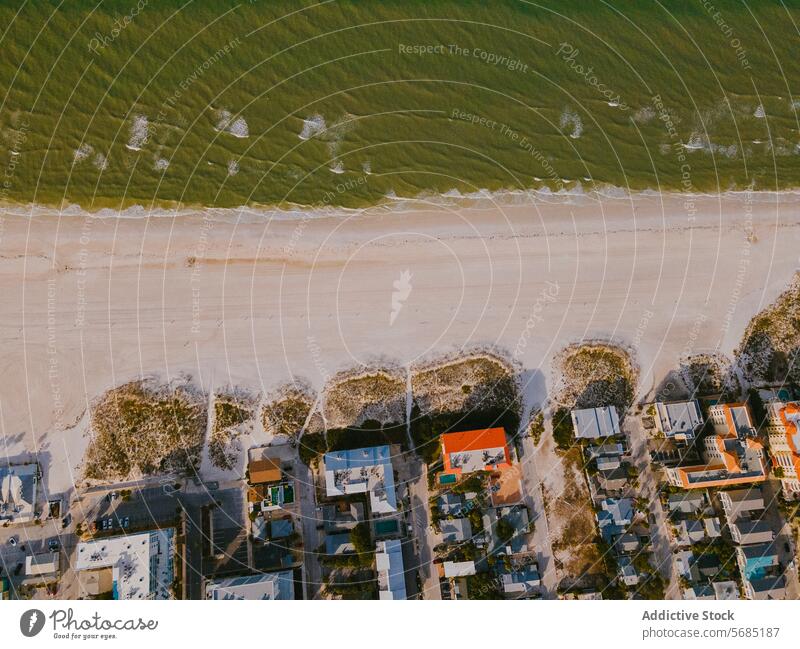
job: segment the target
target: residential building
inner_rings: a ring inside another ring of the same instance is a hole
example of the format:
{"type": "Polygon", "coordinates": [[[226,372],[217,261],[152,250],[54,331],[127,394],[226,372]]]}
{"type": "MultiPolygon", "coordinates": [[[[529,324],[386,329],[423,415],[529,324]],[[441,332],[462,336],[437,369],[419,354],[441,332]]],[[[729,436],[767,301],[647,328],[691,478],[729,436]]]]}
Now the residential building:
{"type": "Polygon", "coordinates": [[[739,589],[735,581],[722,581],[696,585],[684,590],[683,595],[683,599],[688,600],[739,600],[739,589]]]}
{"type": "Polygon", "coordinates": [[[351,541],[351,537],[349,533],[343,533],[339,534],[328,534],[325,538],[325,542],[326,554],[331,556],[351,553],[355,553],[355,547],[351,541]]]}
{"type": "Polygon", "coordinates": [[[49,581],[57,579],[60,567],[60,556],[58,552],[47,552],[27,556],[25,566],[25,575],[43,581],[49,581]]]}
{"type": "Polygon", "coordinates": [[[293,600],[295,596],[294,591],[294,578],[291,570],[279,572],[242,576],[206,582],[205,593],[206,599],[215,600],[293,600]]]}
{"type": "Polygon", "coordinates": [[[359,523],[365,520],[364,509],[364,504],[359,502],[337,502],[336,504],[323,506],[322,510],[323,512],[324,527],[326,532],[331,532],[339,530],[351,530],[359,523]]]}
{"type": "Polygon", "coordinates": [[[571,416],[576,439],[587,439],[592,440],[613,437],[621,434],[618,414],[614,406],[605,406],[599,408],[579,409],[571,411],[571,416]]]}
{"type": "Polygon", "coordinates": [[[723,491],[719,492],[719,499],[728,520],[734,520],[744,515],[754,511],[760,511],[765,508],[765,504],[762,491],[760,487],[752,487],[752,488],[723,491]]]}
{"type": "Polygon", "coordinates": [[[266,484],[280,481],[282,477],[281,465],[279,460],[271,457],[266,457],[258,460],[251,460],[248,465],[248,481],[251,485],[266,484]]]}
{"type": "Polygon", "coordinates": [[[688,515],[699,512],[704,509],[706,503],[704,494],[701,492],[688,492],[684,493],[673,494],[668,497],[667,505],[670,512],[686,514],[688,515]]]}
{"type": "Polygon", "coordinates": [[[655,413],[654,419],[657,429],[667,437],[686,442],[691,441],[702,426],[703,421],[698,402],[695,400],[666,403],[658,402],[653,404],[653,409],[655,413]]]}
{"type": "Polygon", "coordinates": [[[759,544],[736,548],[738,566],[743,578],[744,594],[749,599],[783,599],[786,595],[786,582],[774,543],[763,543],[759,544]]]}
{"type": "Polygon", "coordinates": [[[295,500],[294,485],[288,482],[277,484],[258,484],[248,488],[248,502],[250,511],[255,511],[268,512],[283,509],[293,504],[295,500]]]}
{"type": "Polygon", "coordinates": [[[740,518],[729,524],[731,536],[735,542],[741,545],[745,545],[763,543],[767,543],[773,540],[775,535],[769,524],[763,520],[754,520],[747,518],[740,518]]]}
{"type": "Polygon", "coordinates": [[[391,450],[389,445],[326,453],[324,459],[326,490],[327,496],[342,496],[360,493],[368,493],[372,514],[389,514],[397,511],[394,473],[391,461],[391,450]]]}
{"type": "Polygon", "coordinates": [[[774,402],[767,404],[768,420],[768,434],[770,453],[773,467],[776,473],[780,477],[784,494],[790,498],[800,498],[800,402],[795,402],[788,403],[774,402]]]}
{"type": "Polygon", "coordinates": [[[441,443],[444,468],[440,477],[451,476],[457,479],[461,475],[482,471],[500,471],[511,467],[511,456],[507,445],[505,432],[503,428],[486,429],[442,434],[440,438],[441,443]]]}
{"type": "Polygon", "coordinates": [[[541,578],[539,573],[535,566],[525,565],[526,566],[512,567],[511,571],[502,574],[502,583],[503,589],[506,594],[522,597],[536,593],[541,583],[541,578]]]}
{"type": "Polygon", "coordinates": [[[763,482],[767,476],[763,445],[756,437],[756,432],[752,424],[747,406],[742,403],[737,404],[716,404],[709,409],[709,417],[714,426],[715,434],[706,437],[704,441],[705,464],[699,465],[667,468],[666,473],[671,484],[688,489],[697,488],[720,487],[763,482]]]}
{"type": "Polygon", "coordinates": [[[448,578],[456,578],[470,576],[476,574],[476,567],[474,561],[465,561],[459,562],[447,561],[442,564],[444,576],[448,578]]]}
{"type": "Polygon", "coordinates": [[[30,522],[34,520],[40,471],[37,463],[0,466],[0,522],[19,523],[30,522]]]}
{"type": "Polygon", "coordinates": [[[75,572],[90,571],[104,574],[96,575],[99,583],[110,584],[114,600],[170,599],[174,574],[174,527],[129,535],[116,536],[78,543],[74,568],[75,572]]]}
{"type": "Polygon", "coordinates": [[[467,518],[456,518],[452,519],[444,519],[439,522],[439,526],[443,542],[448,543],[454,543],[466,541],[472,539],[472,530],[470,522],[467,518]]]}
{"type": "Polygon", "coordinates": [[[632,558],[626,555],[618,556],[619,578],[625,585],[630,587],[639,584],[640,578],[633,564],[632,558]]]}
{"type": "Polygon", "coordinates": [[[376,564],[379,595],[379,600],[403,600],[407,599],[401,540],[393,540],[379,541],[376,545],[376,564]]]}
{"type": "Polygon", "coordinates": [[[628,527],[632,522],[634,515],[634,510],[633,501],[628,498],[615,499],[613,498],[607,498],[600,503],[601,509],[596,515],[601,535],[608,543],[614,543],[615,537],[625,533],[628,527]]]}

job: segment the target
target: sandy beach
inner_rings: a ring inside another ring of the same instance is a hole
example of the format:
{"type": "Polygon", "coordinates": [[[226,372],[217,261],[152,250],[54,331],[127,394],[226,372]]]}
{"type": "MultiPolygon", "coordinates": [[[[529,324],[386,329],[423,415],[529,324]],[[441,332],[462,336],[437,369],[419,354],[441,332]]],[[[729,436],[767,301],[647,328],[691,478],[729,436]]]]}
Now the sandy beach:
{"type": "Polygon", "coordinates": [[[0,385],[0,421],[7,459],[37,451],[48,468],[46,479],[52,493],[69,488],[86,446],[89,403],[106,389],[141,376],[172,377],[188,373],[206,390],[231,383],[266,393],[295,376],[319,388],[336,372],[361,364],[408,365],[463,348],[496,347],[542,378],[526,390],[528,399],[543,400],[553,381],[549,362],[565,345],[584,339],[612,339],[632,349],[640,369],[640,398],[685,356],[716,350],[731,355],[749,319],[788,286],[798,266],[800,198],[792,194],[739,194],[721,197],[648,196],[503,205],[487,203],[451,208],[436,206],[307,217],[271,218],[270,213],[188,213],[178,217],[96,218],[82,214],[4,212],[0,228],[0,350],[4,379],[0,385]]]}

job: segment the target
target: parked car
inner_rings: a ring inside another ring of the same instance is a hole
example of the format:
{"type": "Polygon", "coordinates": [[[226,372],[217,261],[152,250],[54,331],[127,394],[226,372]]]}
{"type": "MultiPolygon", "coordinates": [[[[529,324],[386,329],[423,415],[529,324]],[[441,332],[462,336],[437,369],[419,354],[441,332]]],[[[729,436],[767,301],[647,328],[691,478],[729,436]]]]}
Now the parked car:
{"type": "Polygon", "coordinates": [[[121,522],[121,527],[124,528],[128,528],[130,523],[129,517],[124,517],[121,522]]]}
{"type": "Polygon", "coordinates": [[[54,552],[60,549],[60,542],[56,539],[50,539],[48,543],[48,547],[51,552],[54,552]]]}
{"type": "Polygon", "coordinates": [[[12,537],[8,539],[8,544],[13,547],[17,546],[17,541],[16,537],[12,537]]]}

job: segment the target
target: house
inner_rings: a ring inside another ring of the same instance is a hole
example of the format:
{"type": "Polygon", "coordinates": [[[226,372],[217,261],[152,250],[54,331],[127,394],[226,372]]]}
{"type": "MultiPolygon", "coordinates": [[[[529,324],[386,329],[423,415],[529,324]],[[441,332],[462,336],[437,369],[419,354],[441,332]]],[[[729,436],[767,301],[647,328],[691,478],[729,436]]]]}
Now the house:
{"type": "Polygon", "coordinates": [[[600,510],[596,515],[601,534],[607,543],[613,543],[615,537],[625,533],[632,521],[634,516],[633,500],[626,498],[617,499],[611,498],[607,498],[600,503],[600,510]]]}
{"type": "Polygon", "coordinates": [[[674,558],[675,566],[679,574],[687,579],[691,579],[692,577],[691,571],[696,561],[696,558],[691,550],[680,550],[675,553],[674,558]]]}
{"type": "Polygon", "coordinates": [[[58,552],[47,552],[27,556],[25,564],[25,573],[26,577],[32,577],[41,581],[46,581],[57,580],[60,567],[60,556],[58,552]]]}
{"type": "Polygon", "coordinates": [[[280,461],[274,458],[266,457],[266,458],[255,460],[251,460],[248,465],[249,484],[253,485],[266,484],[281,481],[282,475],[280,461]]]}
{"type": "Polygon", "coordinates": [[[351,553],[355,553],[355,548],[353,544],[349,533],[341,533],[339,534],[330,534],[325,536],[325,547],[327,555],[332,556],[351,553]]]}
{"type": "Polygon", "coordinates": [[[691,519],[680,521],[679,527],[683,535],[687,538],[690,543],[697,543],[704,540],[706,535],[705,532],[705,526],[701,520],[691,519]]]}
{"type": "Polygon", "coordinates": [[[493,428],[443,434],[440,438],[444,468],[440,476],[440,481],[443,476],[452,476],[456,478],[462,475],[482,471],[500,471],[511,467],[511,456],[507,445],[505,432],[504,428],[493,428]]]}
{"type": "Polygon", "coordinates": [[[539,573],[535,566],[526,565],[510,569],[512,570],[502,574],[502,582],[503,590],[506,594],[520,596],[527,596],[536,593],[541,583],[541,578],[539,573]]]}
{"type": "Polygon", "coordinates": [[[608,471],[601,470],[594,476],[597,482],[598,486],[602,491],[611,493],[621,491],[628,485],[629,480],[628,471],[622,466],[615,469],[608,471]]]}
{"type": "Polygon", "coordinates": [[[573,410],[571,416],[576,439],[587,439],[592,440],[613,437],[621,434],[618,415],[615,406],[603,406],[605,407],[573,410]]]}
{"type": "Polygon", "coordinates": [[[789,498],[800,498],[800,402],[789,403],[774,402],[767,404],[768,424],[767,428],[772,465],[778,477],[780,477],[784,494],[789,498]]]}
{"type": "Polygon", "coordinates": [[[655,412],[654,420],[657,430],[669,438],[673,438],[679,441],[686,442],[694,439],[696,432],[704,425],[698,402],[694,400],[668,403],[658,402],[652,405],[655,412]]]}
{"type": "Polygon", "coordinates": [[[740,518],[729,524],[731,536],[735,542],[741,545],[745,545],[761,543],[767,543],[773,540],[775,535],[769,524],[763,520],[754,520],[747,518],[740,518]]]}
{"type": "Polygon", "coordinates": [[[619,578],[626,586],[634,586],[639,583],[640,578],[634,566],[631,558],[626,555],[618,556],[619,578]]]}
{"type": "Polygon", "coordinates": [[[324,459],[326,492],[328,496],[343,496],[361,493],[368,493],[372,514],[389,514],[397,511],[397,503],[390,445],[325,453],[324,459]]]}
{"type": "Polygon", "coordinates": [[[294,526],[291,517],[286,517],[282,518],[271,518],[269,526],[269,539],[279,539],[286,538],[292,535],[294,531],[294,526]]]}
{"type": "Polygon", "coordinates": [[[459,515],[464,507],[464,503],[460,494],[459,494],[449,492],[439,496],[437,502],[440,511],[443,516],[459,515]]]}
{"type": "Polygon", "coordinates": [[[765,504],[762,492],[760,487],[753,487],[748,489],[739,489],[719,492],[719,499],[728,520],[734,520],[745,514],[754,511],[760,511],[765,508],[765,504]]]}
{"type": "Polygon", "coordinates": [[[0,522],[19,523],[30,522],[34,520],[40,471],[37,463],[0,466],[0,522]]]}
{"type": "Polygon", "coordinates": [[[375,556],[379,596],[379,600],[403,600],[407,598],[401,540],[386,540],[377,542],[375,556]]]}
{"type": "Polygon", "coordinates": [[[703,522],[706,536],[711,539],[718,538],[721,536],[721,526],[720,521],[718,517],[709,517],[703,519],[703,522]]]}
{"type": "Polygon", "coordinates": [[[293,504],[295,499],[294,487],[293,483],[285,482],[278,484],[268,484],[262,483],[249,487],[247,496],[250,511],[258,511],[265,512],[279,510],[293,504]]]}
{"type": "Polygon", "coordinates": [[[760,544],[741,547],[736,548],[737,563],[743,578],[745,596],[749,599],[781,599],[785,597],[785,580],[783,576],[778,555],[774,543],[760,543],[760,544]]]}
{"type": "Polygon", "coordinates": [[[715,434],[707,436],[704,440],[705,464],[689,466],[670,467],[666,471],[670,484],[687,489],[730,486],[763,482],[767,477],[763,445],[757,438],[746,403],[736,404],[716,404],[709,409],[709,417],[714,426],[715,434]]]}
{"type": "Polygon", "coordinates": [[[323,513],[324,527],[326,532],[330,532],[340,530],[350,530],[365,519],[364,512],[364,504],[359,502],[341,502],[331,505],[327,505],[323,506],[323,513]]]}
{"type": "Polygon", "coordinates": [[[721,562],[716,554],[708,553],[701,553],[694,565],[697,571],[701,577],[712,578],[716,577],[722,568],[721,562]]]}
{"type": "Polygon", "coordinates": [[[446,543],[454,543],[466,541],[472,539],[472,530],[470,522],[467,518],[456,518],[454,519],[445,519],[440,521],[439,525],[442,537],[442,541],[446,543]]]}
{"type": "Polygon", "coordinates": [[[447,561],[442,564],[444,576],[448,578],[456,578],[470,576],[476,574],[476,567],[474,561],[465,561],[459,562],[447,561]]]}
{"type": "Polygon", "coordinates": [[[294,600],[294,579],[292,570],[254,575],[242,576],[206,582],[205,591],[205,598],[211,600],[294,600]]]}
{"type": "Polygon", "coordinates": [[[762,543],[753,545],[736,548],[737,562],[742,575],[745,596],[749,599],[783,599],[786,595],[786,582],[774,543],[762,543]]]}
{"type": "Polygon", "coordinates": [[[683,595],[683,599],[688,600],[739,600],[739,590],[735,581],[723,581],[693,586],[684,590],[683,595]]]}
{"type": "MultiPolygon", "coordinates": [[[[502,541],[505,545],[506,554],[518,554],[527,552],[529,550],[527,542],[528,538],[529,522],[528,509],[523,506],[517,506],[513,507],[504,507],[496,511],[498,522],[502,520],[509,524],[513,530],[511,538],[506,541],[502,541]]],[[[497,532],[497,525],[492,525],[493,532],[497,532]]]]}
{"type": "Polygon", "coordinates": [[[625,553],[632,553],[638,551],[640,547],[640,542],[638,537],[635,534],[627,533],[619,536],[615,542],[615,547],[618,553],[622,554],[625,553]]]}
{"type": "Polygon", "coordinates": [[[124,535],[81,542],[76,547],[74,570],[79,573],[85,571],[98,571],[111,576],[102,578],[99,582],[110,583],[113,599],[125,600],[170,599],[170,591],[174,578],[175,528],[168,528],[130,535],[124,535]]]}
{"type": "Polygon", "coordinates": [[[699,492],[687,492],[685,493],[673,494],[669,496],[667,504],[669,511],[688,515],[699,512],[705,508],[705,497],[703,493],[699,492]]]}
{"type": "Polygon", "coordinates": [[[757,600],[781,600],[786,598],[786,578],[782,575],[778,575],[752,580],[744,580],[744,587],[745,595],[748,599],[757,600]]]}

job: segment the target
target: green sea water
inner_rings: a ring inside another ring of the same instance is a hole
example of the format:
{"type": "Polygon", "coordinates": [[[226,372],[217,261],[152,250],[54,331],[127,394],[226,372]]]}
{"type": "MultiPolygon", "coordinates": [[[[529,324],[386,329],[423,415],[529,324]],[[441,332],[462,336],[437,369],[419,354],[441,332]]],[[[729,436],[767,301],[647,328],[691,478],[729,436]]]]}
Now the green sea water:
{"type": "Polygon", "coordinates": [[[800,186],[800,9],[797,2],[682,1],[668,2],[468,2],[268,2],[124,0],[100,3],[31,1],[0,5],[0,146],[1,202],[57,204],[75,203],[87,208],[165,205],[371,205],[393,196],[522,189],[585,190],[598,186],[707,192],[746,188],[773,190],[800,186]]]}

